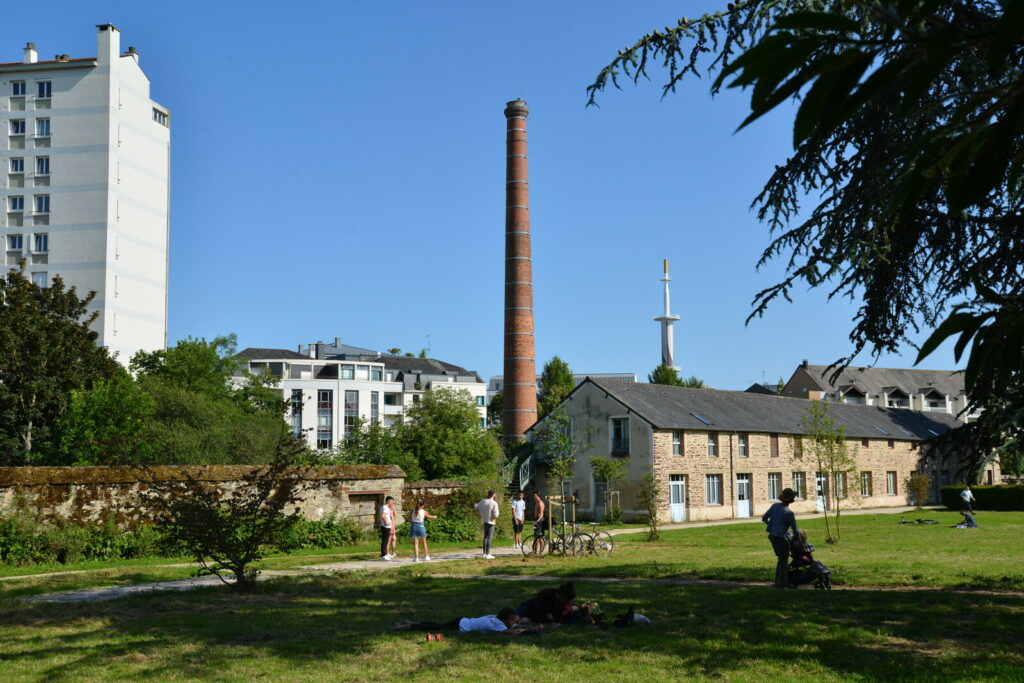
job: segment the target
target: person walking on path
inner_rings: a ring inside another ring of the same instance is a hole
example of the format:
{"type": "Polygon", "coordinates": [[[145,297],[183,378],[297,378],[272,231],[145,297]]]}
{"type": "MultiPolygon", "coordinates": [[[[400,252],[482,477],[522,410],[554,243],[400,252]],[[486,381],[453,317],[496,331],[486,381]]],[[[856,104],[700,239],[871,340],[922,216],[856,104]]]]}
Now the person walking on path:
{"type": "Polygon", "coordinates": [[[961,491],[960,496],[963,502],[963,509],[972,514],[974,513],[972,503],[975,499],[973,493],[969,484],[965,484],[963,490],[961,491]]]}
{"type": "Polygon", "coordinates": [[[525,515],[526,505],[524,492],[519,491],[512,503],[513,526],[514,538],[514,548],[522,548],[522,534],[525,523],[525,515]]]}
{"type": "Polygon", "coordinates": [[[388,505],[390,509],[392,522],[388,553],[392,559],[397,557],[397,528],[399,525],[399,519],[400,515],[395,507],[393,497],[388,505]]]}
{"type": "Polygon", "coordinates": [[[478,502],[475,507],[481,518],[483,529],[483,559],[496,559],[490,552],[491,544],[493,537],[495,522],[499,515],[499,510],[498,505],[495,499],[496,492],[493,490],[489,490],[486,497],[478,502]]]}
{"type": "Polygon", "coordinates": [[[787,487],[781,493],[779,497],[780,502],[774,504],[762,515],[762,521],[766,524],[770,542],[777,558],[774,584],[775,588],[784,588],[788,587],[789,529],[794,535],[799,533],[794,513],[788,507],[796,498],[795,491],[787,487]]]}
{"type": "Polygon", "coordinates": [[[426,510],[424,500],[419,500],[416,505],[416,508],[412,516],[410,538],[412,539],[414,551],[414,562],[419,562],[419,543],[422,542],[425,562],[430,560],[425,524],[425,519],[435,519],[438,517],[431,514],[426,510]]]}
{"type": "Polygon", "coordinates": [[[388,553],[394,526],[393,503],[393,496],[387,496],[381,508],[379,517],[381,546],[381,560],[386,561],[390,561],[393,557],[388,553]]]}

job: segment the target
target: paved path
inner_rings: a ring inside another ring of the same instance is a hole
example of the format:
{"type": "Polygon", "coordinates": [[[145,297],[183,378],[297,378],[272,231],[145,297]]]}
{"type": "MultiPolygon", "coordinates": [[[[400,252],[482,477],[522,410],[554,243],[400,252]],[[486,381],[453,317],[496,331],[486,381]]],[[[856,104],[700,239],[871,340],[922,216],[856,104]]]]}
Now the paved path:
{"type": "MultiPolygon", "coordinates": [[[[24,597],[27,601],[68,603],[103,601],[148,592],[189,590],[194,588],[220,584],[221,580],[216,577],[201,577],[186,579],[85,589],[24,597]]],[[[361,571],[379,571],[415,565],[411,555],[388,560],[356,560],[304,566],[294,570],[265,570],[260,573],[261,580],[282,576],[305,575],[322,572],[361,571]]],[[[760,523],[760,518],[744,518],[661,525],[660,530],[686,529],[722,525],[760,523]]],[[[464,560],[480,560],[482,555],[474,550],[459,550],[432,555],[429,565],[464,560]]],[[[855,509],[844,511],[843,515],[884,514],[899,514],[916,511],[914,507],[855,509]]],[[[451,574],[452,577],[516,580],[568,580],[564,577],[488,575],[472,575],[468,576],[451,574]]],[[[722,582],[695,580],[652,579],[621,579],[621,581],[649,581],[698,585],[736,585],[740,582],[722,582]]],[[[511,546],[493,547],[492,552],[496,557],[519,556],[521,551],[511,546]]],[[[607,530],[612,535],[643,533],[643,529],[622,528],[607,530]]],[[[820,518],[822,513],[801,513],[800,520],[820,518]]],[[[9,579],[80,573],[76,571],[21,577],[5,577],[9,579]]],[[[620,579],[584,579],[580,581],[620,581],[620,579]]],[[[917,511],[924,514],[931,510],[917,511]]],[[[765,585],[753,583],[748,585],[765,585]]]]}

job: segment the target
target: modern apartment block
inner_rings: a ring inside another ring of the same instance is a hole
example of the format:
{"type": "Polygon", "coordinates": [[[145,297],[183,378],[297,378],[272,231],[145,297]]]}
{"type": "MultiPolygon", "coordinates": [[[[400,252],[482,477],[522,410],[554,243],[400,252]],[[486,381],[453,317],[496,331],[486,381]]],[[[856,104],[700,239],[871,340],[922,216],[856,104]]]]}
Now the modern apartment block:
{"type": "Polygon", "coordinates": [[[61,53],[51,60],[40,60],[34,43],[26,44],[21,62],[0,63],[0,198],[4,210],[0,212],[3,245],[1,266],[16,269],[24,258],[32,281],[47,287],[58,273],[67,285],[76,287],[81,295],[97,292],[91,307],[100,313],[95,325],[100,342],[126,364],[136,351],[164,348],[166,342],[169,205],[170,115],[168,109],[150,99],[150,83],[139,64],[139,53],[132,47],[121,53],[119,29],[108,24],[97,26],[97,56],[76,58],[61,53]]]}
{"type": "Polygon", "coordinates": [[[285,399],[289,402],[288,419],[296,436],[305,436],[311,448],[326,449],[335,447],[351,432],[358,419],[368,424],[398,425],[403,421],[407,409],[420,400],[426,390],[467,390],[477,408],[481,427],[486,426],[486,385],[475,372],[435,359],[387,355],[367,349],[342,344],[339,338],[333,344],[317,343],[299,347],[298,352],[282,349],[248,348],[238,353],[236,357],[246,362],[249,372],[257,373],[265,370],[276,379],[285,399]]]}

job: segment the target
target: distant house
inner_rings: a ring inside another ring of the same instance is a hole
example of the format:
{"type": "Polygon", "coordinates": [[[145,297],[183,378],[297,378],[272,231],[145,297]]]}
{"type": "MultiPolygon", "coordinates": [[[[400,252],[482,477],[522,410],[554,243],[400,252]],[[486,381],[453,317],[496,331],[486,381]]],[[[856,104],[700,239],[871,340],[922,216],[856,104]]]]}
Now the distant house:
{"type": "MultiPolygon", "coordinates": [[[[923,442],[963,423],[950,414],[920,412],[862,405],[837,404],[830,409],[834,420],[845,427],[849,445],[855,452],[857,472],[830,482],[816,470],[809,444],[804,444],[802,422],[809,409],[808,401],[756,393],[684,388],[642,383],[626,383],[589,378],[579,385],[562,404],[576,436],[589,432],[590,449],[578,456],[568,492],[577,492],[581,517],[600,518],[604,515],[604,482],[595,481],[590,463],[591,456],[622,458],[628,463],[626,483],[620,488],[622,509],[627,520],[645,514],[636,498],[636,485],[652,467],[662,494],[659,518],[666,522],[760,516],[785,487],[792,487],[798,494],[795,511],[810,511],[822,506],[822,492],[833,486],[864,507],[906,506],[905,479],[920,467],[923,442]]],[[[532,480],[531,488],[545,489],[543,463],[532,480]]],[[[543,419],[529,430],[533,438],[546,425],[543,419]]]]}
{"type": "Polygon", "coordinates": [[[402,422],[407,408],[417,402],[425,391],[436,389],[466,389],[477,407],[481,426],[486,426],[486,385],[476,372],[437,359],[392,356],[359,347],[344,345],[337,338],[334,344],[318,343],[300,347],[298,352],[282,349],[248,348],[235,355],[247,363],[247,369],[254,373],[265,371],[278,380],[284,399],[290,403],[287,418],[296,436],[305,434],[311,447],[325,449],[334,447],[350,432],[358,420],[371,424],[395,425],[402,422]]]}
{"type": "Polygon", "coordinates": [[[866,367],[847,367],[835,377],[835,369],[825,365],[811,365],[805,360],[796,369],[784,388],[782,395],[787,397],[824,400],[845,404],[880,406],[959,416],[969,422],[977,417],[976,413],[962,415],[968,400],[965,390],[963,371],[905,369],[866,367]]]}
{"type": "MultiPolygon", "coordinates": [[[[584,374],[573,374],[574,383],[578,385],[588,378],[632,382],[638,381],[634,373],[584,373],[584,374]]],[[[488,402],[495,395],[503,390],[505,376],[501,375],[489,377],[487,389],[488,402]]],[[[537,374],[536,378],[539,387],[541,375],[537,374]]]]}

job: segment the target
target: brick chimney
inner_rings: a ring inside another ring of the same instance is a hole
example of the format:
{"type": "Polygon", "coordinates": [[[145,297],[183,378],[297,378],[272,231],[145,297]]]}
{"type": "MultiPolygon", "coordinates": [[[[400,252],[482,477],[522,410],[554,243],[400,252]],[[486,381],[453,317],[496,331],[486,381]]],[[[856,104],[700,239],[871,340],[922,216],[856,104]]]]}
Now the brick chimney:
{"type": "Polygon", "coordinates": [[[504,441],[510,446],[524,439],[525,431],[536,422],[536,378],[528,178],[527,140],[526,121],[529,112],[523,100],[509,101],[504,111],[507,121],[505,291],[504,382],[504,441]]]}

